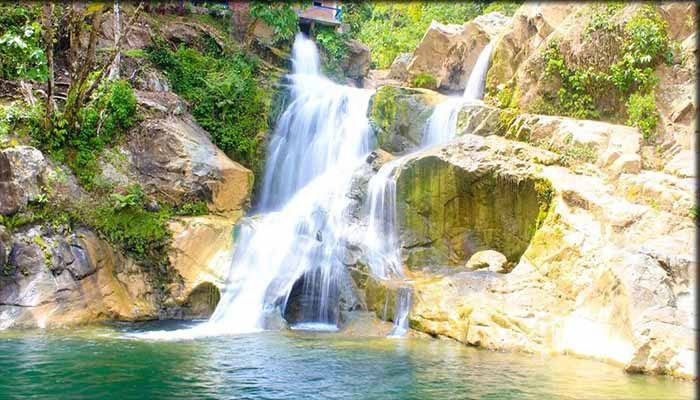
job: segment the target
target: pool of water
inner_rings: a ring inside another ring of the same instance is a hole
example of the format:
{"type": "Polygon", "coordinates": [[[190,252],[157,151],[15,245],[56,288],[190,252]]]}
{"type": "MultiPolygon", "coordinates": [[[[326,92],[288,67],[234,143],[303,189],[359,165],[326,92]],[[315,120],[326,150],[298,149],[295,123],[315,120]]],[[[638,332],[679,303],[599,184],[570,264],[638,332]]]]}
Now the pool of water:
{"type": "Polygon", "coordinates": [[[134,331],[182,328],[182,324],[166,324],[104,326],[60,331],[37,331],[7,332],[0,334],[0,399],[128,399],[132,398],[205,399],[598,399],[688,399],[693,397],[694,383],[663,377],[624,374],[621,368],[593,361],[563,356],[545,357],[487,351],[468,347],[452,341],[414,338],[393,339],[348,337],[339,333],[294,331],[257,333],[252,335],[225,336],[183,341],[158,341],[133,339],[134,331]]]}

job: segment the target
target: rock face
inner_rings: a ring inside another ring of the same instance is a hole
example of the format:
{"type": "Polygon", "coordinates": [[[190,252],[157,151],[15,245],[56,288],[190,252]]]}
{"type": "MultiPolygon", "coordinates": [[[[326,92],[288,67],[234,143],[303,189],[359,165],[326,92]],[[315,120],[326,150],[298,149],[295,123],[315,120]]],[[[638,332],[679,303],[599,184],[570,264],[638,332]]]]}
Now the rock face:
{"type": "Polygon", "coordinates": [[[139,102],[160,112],[141,124],[141,134],[131,136],[128,147],[138,178],[146,191],[163,195],[176,203],[198,199],[206,199],[210,210],[216,212],[230,212],[240,210],[246,206],[252,186],[252,172],[230,159],[212,143],[208,133],[197,124],[189,114],[177,108],[177,103],[164,102],[168,97],[161,94],[156,98],[148,97],[142,93],[138,96],[139,102]]]}
{"type": "MultiPolygon", "coordinates": [[[[403,258],[413,290],[410,326],[423,332],[489,348],[540,353],[572,353],[623,364],[627,370],[695,377],[693,360],[696,354],[694,317],[696,262],[694,258],[693,234],[694,180],[643,166],[645,148],[636,128],[596,121],[518,113],[473,102],[462,107],[455,141],[408,157],[400,168],[397,180],[398,216],[403,258]],[[507,259],[505,267],[471,269],[486,265],[504,265],[500,262],[481,261],[480,250],[496,250],[507,259]],[[473,249],[464,244],[478,243],[473,249]]],[[[367,307],[388,320],[394,319],[394,304],[401,282],[386,282],[355,274],[355,279],[364,291],[367,307]]],[[[392,126],[391,121],[377,121],[376,126],[392,126]]]]}
{"type": "Polygon", "coordinates": [[[348,49],[345,55],[341,61],[341,66],[347,77],[354,79],[362,79],[367,76],[370,67],[371,51],[367,46],[358,41],[353,39],[348,42],[348,49]]]}
{"type": "Polygon", "coordinates": [[[411,61],[413,57],[413,53],[401,53],[395,58],[390,67],[390,71],[388,75],[388,78],[394,79],[402,81],[408,79],[408,66],[411,61]]]}
{"type": "Polygon", "coordinates": [[[83,324],[107,319],[132,320],[153,319],[157,317],[156,297],[149,282],[151,278],[146,274],[131,260],[113,251],[109,245],[87,230],[79,230],[74,233],[52,231],[42,226],[34,225],[14,233],[10,242],[11,248],[7,262],[0,275],[0,329],[13,328],[53,327],[83,324]]]}
{"type": "Polygon", "coordinates": [[[476,253],[470,257],[466,265],[466,268],[472,270],[488,269],[489,271],[501,273],[506,271],[507,258],[502,254],[493,250],[484,250],[476,253]]]}
{"type": "MultiPolygon", "coordinates": [[[[522,111],[532,111],[556,100],[561,83],[557,78],[551,79],[545,78],[544,51],[552,44],[556,44],[567,67],[605,71],[622,56],[623,43],[617,32],[623,32],[627,22],[642,10],[642,4],[629,4],[615,10],[606,18],[609,27],[604,29],[591,29],[595,15],[605,6],[589,3],[528,3],[520,7],[502,36],[497,40],[486,82],[486,91],[493,97],[497,96],[502,105],[518,108],[522,111]]],[[[694,177],[691,153],[695,152],[693,134],[696,84],[695,45],[696,7],[690,2],[659,3],[653,7],[661,20],[666,23],[669,39],[679,42],[680,46],[674,47],[671,65],[661,62],[654,63],[654,75],[659,80],[653,91],[660,118],[654,133],[654,141],[647,152],[647,164],[680,177],[694,177]]],[[[596,111],[609,120],[625,122],[627,115],[625,103],[630,95],[620,95],[613,85],[605,89],[600,83],[599,93],[592,96],[596,111]]],[[[622,169],[637,169],[639,161],[619,161],[622,169]]]]}
{"type": "MultiPolygon", "coordinates": [[[[498,12],[480,16],[462,25],[443,25],[433,21],[424,36],[421,42],[413,53],[413,57],[407,67],[407,72],[409,79],[418,75],[427,73],[432,75],[437,79],[439,90],[450,91],[463,91],[476,61],[480,53],[488,43],[496,37],[510,20],[498,12]]],[[[401,66],[397,65],[397,74],[401,66]]]]}

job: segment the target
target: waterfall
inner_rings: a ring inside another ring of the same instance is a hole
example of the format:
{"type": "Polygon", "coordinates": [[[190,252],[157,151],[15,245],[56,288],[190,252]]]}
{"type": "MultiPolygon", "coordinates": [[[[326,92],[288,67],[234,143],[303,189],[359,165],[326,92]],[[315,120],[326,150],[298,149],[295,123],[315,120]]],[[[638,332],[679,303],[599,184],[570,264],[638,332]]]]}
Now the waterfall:
{"type": "Polygon", "coordinates": [[[353,171],[363,164],[370,149],[370,129],[367,114],[371,91],[337,85],[320,75],[318,52],[312,41],[298,34],[293,49],[293,72],[290,76],[292,101],[279,119],[270,143],[259,209],[265,212],[241,241],[236,251],[226,290],[209,323],[231,332],[243,332],[266,328],[265,320],[270,315],[284,311],[295,283],[303,280],[302,295],[305,300],[298,321],[336,325],[338,319],[338,280],[345,268],[342,263],[343,239],[350,224],[347,216],[351,200],[347,195],[350,190],[353,171]]]}
{"type": "Polygon", "coordinates": [[[462,97],[450,97],[437,105],[427,123],[421,146],[423,148],[448,142],[454,138],[456,131],[457,121],[459,113],[465,103],[469,101],[478,100],[482,100],[486,74],[488,70],[492,46],[489,42],[480,53],[470,75],[464,92],[462,97]]]}
{"type": "Polygon", "coordinates": [[[488,43],[480,53],[474,66],[470,74],[463,96],[466,100],[478,100],[483,98],[483,93],[485,85],[485,79],[489,67],[491,51],[493,47],[492,43],[488,43]]]}
{"type": "MultiPolygon", "coordinates": [[[[269,144],[260,198],[256,210],[261,213],[249,218],[242,224],[226,286],[217,307],[209,321],[187,330],[148,332],[139,337],[163,339],[177,339],[213,335],[251,332],[279,326],[293,292],[300,298],[294,322],[302,327],[336,329],[339,318],[340,281],[347,273],[343,262],[346,246],[355,231],[351,218],[353,173],[365,163],[373,141],[367,114],[372,91],[334,84],[320,73],[318,51],[314,43],[302,34],[298,34],[293,45],[292,73],[287,76],[290,85],[291,101],[279,119],[269,144]]],[[[368,183],[367,226],[362,241],[370,270],[377,278],[405,280],[397,290],[392,337],[402,336],[408,330],[408,315],[411,303],[411,291],[403,273],[397,229],[396,200],[396,173],[408,155],[385,163],[368,183]]],[[[430,144],[444,143],[454,137],[455,116],[438,106],[429,124],[435,138],[430,144]]]]}

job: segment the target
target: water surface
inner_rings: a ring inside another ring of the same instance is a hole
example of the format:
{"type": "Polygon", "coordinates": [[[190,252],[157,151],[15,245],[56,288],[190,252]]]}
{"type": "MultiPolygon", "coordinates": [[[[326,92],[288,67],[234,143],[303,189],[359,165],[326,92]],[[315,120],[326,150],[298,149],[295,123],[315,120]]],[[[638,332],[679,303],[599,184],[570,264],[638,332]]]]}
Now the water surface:
{"type": "Polygon", "coordinates": [[[155,329],[182,328],[182,324],[121,325],[64,331],[30,331],[0,334],[0,399],[129,399],[133,398],[204,399],[667,399],[690,399],[693,394],[693,383],[664,377],[625,374],[620,367],[569,357],[546,357],[494,352],[467,347],[454,341],[412,338],[397,339],[348,337],[339,333],[291,331],[215,337],[181,341],[152,341],[128,338],[135,331],[155,329]]]}

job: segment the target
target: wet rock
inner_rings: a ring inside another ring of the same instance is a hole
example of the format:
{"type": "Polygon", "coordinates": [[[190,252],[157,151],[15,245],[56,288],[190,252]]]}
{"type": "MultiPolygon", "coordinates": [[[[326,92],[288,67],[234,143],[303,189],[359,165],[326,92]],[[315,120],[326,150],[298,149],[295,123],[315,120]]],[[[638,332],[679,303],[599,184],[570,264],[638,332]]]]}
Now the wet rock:
{"type": "Polygon", "coordinates": [[[7,156],[2,152],[0,152],[0,215],[12,215],[26,205],[27,200],[24,192],[19,185],[12,181],[13,176],[10,162],[7,156]]]}
{"type": "Polygon", "coordinates": [[[196,288],[204,284],[213,285],[219,289],[223,289],[233,255],[234,245],[234,224],[238,221],[236,216],[229,218],[214,216],[180,218],[170,223],[169,227],[173,235],[172,250],[169,255],[171,268],[178,274],[180,279],[175,281],[170,287],[169,291],[175,303],[181,305],[187,303],[188,299],[196,288]]]}
{"type": "Polygon", "coordinates": [[[444,96],[430,90],[401,88],[392,86],[381,86],[371,100],[369,114],[370,120],[375,130],[380,148],[391,153],[398,154],[406,153],[418,147],[422,141],[426,122],[432,112],[435,105],[444,99],[444,96]]]}
{"type": "MultiPolygon", "coordinates": [[[[475,253],[484,250],[496,250],[505,255],[509,261],[516,263],[527,247],[530,239],[536,230],[538,215],[549,207],[544,192],[549,185],[546,180],[534,178],[530,169],[521,167],[517,161],[502,157],[492,157],[486,155],[527,153],[529,149],[512,147],[505,141],[494,136],[484,139],[470,135],[460,146],[450,153],[431,149],[412,156],[402,165],[397,175],[397,201],[399,231],[406,263],[409,268],[416,270],[433,265],[446,265],[461,266],[475,253]]],[[[536,153],[532,151],[530,157],[534,157],[536,153]]]]}
{"type": "Polygon", "coordinates": [[[7,255],[4,243],[0,240],[0,271],[3,271],[6,264],[7,255]]]}

